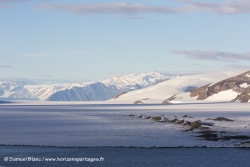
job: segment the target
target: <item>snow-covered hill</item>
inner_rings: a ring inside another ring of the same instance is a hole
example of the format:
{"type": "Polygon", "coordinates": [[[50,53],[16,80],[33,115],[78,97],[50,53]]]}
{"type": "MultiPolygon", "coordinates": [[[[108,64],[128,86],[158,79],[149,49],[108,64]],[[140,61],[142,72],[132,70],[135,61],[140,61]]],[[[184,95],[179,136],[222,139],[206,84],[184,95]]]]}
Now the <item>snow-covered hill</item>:
{"type": "MultiPolygon", "coordinates": [[[[183,76],[179,76],[175,78],[170,79],[155,85],[139,90],[138,90],[124,94],[115,99],[111,99],[110,102],[115,103],[161,103],[164,101],[165,103],[182,102],[186,102],[193,101],[197,102],[196,98],[190,96],[190,90],[206,85],[219,82],[224,79],[234,76],[237,72],[218,72],[214,73],[211,73],[195,75],[183,76]]],[[[228,94],[232,94],[229,92],[223,92],[223,95],[217,94],[216,93],[214,97],[219,96],[228,97],[228,94]]],[[[235,99],[238,93],[232,95],[235,99]]],[[[222,100],[217,98],[215,101],[218,100],[222,100]]]]}
{"type": "Polygon", "coordinates": [[[165,100],[164,103],[168,103],[189,102],[199,101],[212,102],[241,102],[245,103],[250,102],[250,71],[248,71],[244,73],[236,76],[225,79],[224,80],[203,86],[196,89],[191,90],[190,92],[178,94],[171,97],[165,100]]]}

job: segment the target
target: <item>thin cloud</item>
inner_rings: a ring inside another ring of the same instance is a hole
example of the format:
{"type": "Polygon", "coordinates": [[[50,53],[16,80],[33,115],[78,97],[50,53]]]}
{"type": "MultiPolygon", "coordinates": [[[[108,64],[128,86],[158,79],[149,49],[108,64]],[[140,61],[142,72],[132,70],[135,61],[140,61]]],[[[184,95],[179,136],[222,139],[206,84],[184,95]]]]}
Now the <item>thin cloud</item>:
{"type": "Polygon", "coordinates": [[[222,61],[234,62],[236,61],[243,60],[250,61],[250,52],[244,53],[239,53],[223,52],[215,51],[217,50],[212,51],[208,51],[190,50],[172,50],[171,53],[177,54],[184,55],[188,58],[190,59],[205,60],[222,61]]]}
{"type": "Polygon", "coordinates": [[[47,78],[51,78],[53,76],[49,75],[39,75],[39,77],[47,78]]]}
{"type": "Polygon", "coordinates": [[[236,75],[243,73],[250,70],[250,65],[245,65],[233,64],[229,64],[224,66],[221,68],[221,71],[225,71],[233,73],[236,73],[236,75]]]}
{"type": "Polygon", "coordinates": [[[202,2],[194,0],[178,0],[178,1],[186,4],[185,9],[188,12],[192,12],[203,11],[212,12],[220,14],[249,14],[250,12],[250,1],[248,0],[227,0],[223,2],[202,2]]]}
{"type": "Polygon", "coordinates": [[[44,58],[49,57],[56,56],[56,54],[44,53],[40,53],[36,54],[29,54],[24,57],[40,58],[44,58]]]}
{"type": "Polygon", "coordinates": [[[26,2],[31,0],[0,0],[0,4],[3,4],[17,2],[26,2]]]}
{"type": "Polygon", "coordinates": [[[52,1],[50,0],[0,0],[0,4],[14,3],[25,2],[39,2],[52,1]]]}
{"type": "Polygon", "coordinates": [[[40,4],[35,7],[39,9],[44,9],[59,10],[76,14],[81,15],[109,14],[135,15],[136,14],[172,14],[181,13],[204,12],[211,12],[219,14],[250,14],[250,0],[229,0],[222,2],[202,2],[195,0],[175,0],[181,5],[173,6],[160,6],[152,5],[137,3],[128,3],[124,2],[112,3],[99,3],[77,4],[40,4]]]}
{"type": "Polygon", "coordinates": [[[234,70],[238,69],[239,70],[244,70],[242,71],[246,70],[250,70],[250,65],[243,65],[233,64],[229,64],[231,65],[226,65],[222,67],[222,69],[227,70],[234,70]]]}
{"type": "Polygon", "coordinates": [[[43,2],[48,1],[50,0],[0,0],[0,8],[10,8],[14,6],[10,4],[16,3],[29,2],[40,2],[38,1],[43,2]]]}
{"type": "Polygon", "coordinates": [[[0,68],[13,68],[13,66],[7,65],[1,65],[0,68]]]}
{"type": "Polygon", "coordinates": [[[89,14],[93,15],[98,14],[122,14],[126,15],[141,14],[159,13],[166,14],[171,14],[181,12],[178,9],[166,6],[156,6],[144,4],[136,3],[131,4],[133,3],[117,2],[119,3],[99,3],[79,4],[45,4],[37,5],[36,7],[40,9],[54,9],[69,12],[80,15],[84,15],[89,14]]]}
{"type": "Polygon", "coordinates": [[[73,55],[82,55],[86,53],[84,52],[68,52],[68,54],[73,55]]]}
{"type": "Polygon", "coordinates": [[[158,24],[162,22],[156,21],[148,21],[151,23],[158,24]]]}
{"type": "Polygon", "coordinates": [[[144,17],[132,16],[127,16],[121,15],[123,16],[118,16],[123,19],[134,20],[138,21],[139,20],[144,20],[148,19],[144,17]]]}

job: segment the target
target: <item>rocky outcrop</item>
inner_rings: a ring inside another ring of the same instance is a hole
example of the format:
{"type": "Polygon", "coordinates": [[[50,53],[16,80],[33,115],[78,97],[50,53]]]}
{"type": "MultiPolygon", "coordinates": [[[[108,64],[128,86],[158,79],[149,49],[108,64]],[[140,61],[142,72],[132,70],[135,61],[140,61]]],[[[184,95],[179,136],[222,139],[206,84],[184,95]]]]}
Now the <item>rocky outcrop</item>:
{"type": "Polygon", "coordinates": [[[218,121],[235,121],[224,117],[218,117],[211,120],[218,121]]]}
{"type": "MultiPolygon", "coordinates": [[[[246,72],[237,76],[226,79],[212,85],[210,84],[190,91],[190,96],[193,97],[198,96],[197,99],[198,100],[203,100],[209,97],[222,91],[225,91],[231,89],[236,92],[240,93],[240,94],[244,92],[245,90],[245,88],[240,87],[240,85],[245,83],[249,85],[250,85],[250,71],[249,71],[247,72],[246,72]]],[[[242,97],[241,95],[241,99],[246,99],[242,97]]],[[[242,101],[246,102],[246,100],[241,101],[244,102],[242,101]]],[[[240,100],[240,97],[239,98],[240,100]]]]}
{"type": "Polygon", "coordinates": [[[238,100],[243,103],[245,103],[249,102],[250,96],[250,86],[246,87],[248,88],[241,87],[242,84],[250,85],[250,71],[248,71],[244,73],[234,77],[229,78],[211,85],[211,84],[206,85],[199,88],[194,89],[190,91],[190,95],[191,97],[195,97],[198,96],[197,99],[198,100],[203,100],[208,98],[208,97],[223,91],[230,90],[230,89],[234,91],[239,93],[239,95],[234,99],[232,99],[232,101],[236,101],[238,100]]]}
{"type": "Polygon", "coordinates": [[[169,98],[163,101],[162,104],[171,104],[171,101],[175,99],[176,99],[176,95],[174,95],[169,98]]]}
{"type": "MultiPolygon", "coordinates": [[[[235,146],[242,147],[250,147],[250,141],[249,143],[250,136],[248,136],[244,134],[235,135],[235,131],[233,136],[232,133],[225,131],[217,131],[216,128],[217,124],[215,124],[211,122],[204,122],[200,120],[190,121],[192,120],[187,120],[181,119],[183,120],[179,120],[176,118],[172,119],[174,120],[170,120],[167,118],[168,117],[163,115],[159,116],[148,116],[131,114],[128,116],[135,118],[146,119],[161,123],[164,125],[164,123],[167,124],[172,124],[183,128],[186,129],[181,131],[184,132],[191,132],[194,134],[199,134],[193,136],[203,140],[212,141],[218,141],[223,142],[231,140],[236,143],[236,142],[241,141],[241,142],[242,143],[235,146]]],[[[212,119],[213,118],[208,118],[205,120],[222,121],[233,121],[233,120],[223,117],[219,117],[212,119]]],[[[185,115],[183,117],[187,118],[189,116],[185,115]]]]}
{"type": "Polygon", "coordinates": [[[244,90],[246,91],[244,91],[238,95],[235,99],[231,100],[234,102],[238,100],[243,103],[247,103],[250,102],[250,87],[249,87],[244,90]]]}
{"type": "Polygon", "coordinates": [[[133,103],[134,104],[145,104],[140,100],[138,100],[133,103]]]}
{"type": "Polygon", "coordinates": [[[120,93],[113,97],[113,99],[117,99],[118,98],[122,95],[126,94],[128,92],[123,92],[121,93],[120,93]]]}

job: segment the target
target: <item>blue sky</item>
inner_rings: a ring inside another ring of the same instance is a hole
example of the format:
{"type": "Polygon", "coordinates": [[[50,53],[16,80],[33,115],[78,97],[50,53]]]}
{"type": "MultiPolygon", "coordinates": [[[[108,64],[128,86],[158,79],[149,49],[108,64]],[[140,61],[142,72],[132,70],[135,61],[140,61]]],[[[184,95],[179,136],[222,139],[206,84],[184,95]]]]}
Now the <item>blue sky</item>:
{"type": "Polygon", "coordinates": [[[169,73],[187,73],[226,69],[231,70],[238,68],[250,69],[250,50],[249,46],[250,40],[250,0],[230,0],[226,1],[220,0],[150,0],[126,1],[88,0],[84,1],[74,0],[0,0],[0,78],[21,78],[60,82],[89,81],[104,79],[122,74],[157,71],[169,73]]]}

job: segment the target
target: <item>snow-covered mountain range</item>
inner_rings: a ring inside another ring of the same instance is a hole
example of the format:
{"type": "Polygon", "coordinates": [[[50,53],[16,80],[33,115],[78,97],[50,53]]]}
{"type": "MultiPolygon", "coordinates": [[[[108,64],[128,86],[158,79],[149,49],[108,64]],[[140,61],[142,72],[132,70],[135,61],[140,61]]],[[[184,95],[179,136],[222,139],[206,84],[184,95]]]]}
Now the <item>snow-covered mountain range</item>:
{"type": "Polygon", "coordinates": [[[191,103],[204,102],[231,102],[229,101],[238,102],[250,102],[250,71],[249,71],[239,75],[236,75],[235,72],[220,72],[204,74],[184,76],[181,76],[167,80],[156,85],[124,94],[116,98],[111,99],[110,102],[117,103],[133,103],[137,104],[148,103],[186,103],[193,102],[191,103]]]}
{"type": "Polygon", "coordinates": [[[108,100],[108,103],[134,103],[138,104],[143,103],[164,103],[215,102],[250,102],[250,71],[237,75],[237,72],[221,72],[192,75],[169,77],[157,72],[123,75],[100,81],[80,83],[60,84],[38,85],[28,85],[21,81],[9,80],[0,80],[0,98],[19,99],[34,99],[52,101],[103,101],[108,100]]]}
{"type": "Polygon", "coordinates": [[[62,84],[37,85],[28,85],[20,81],[10,80],[0,80],[0,98],[21,99],[37,99],[42,100],[65,101],[95,101],[106,100],[110,99],[118,94],[125,92],[129,92],[135,90],[141,89],[158,83],[170,78],[158,72],[150,72],[152,73],[147,73],[133,74],[123,75],[112,78],[106,80],[95,82],[78,83],[62,84]]]}
{"type": "Polygon", "coordinates": [[[136,74],[122,75],[115,77],[102,81],[105,85],[113,85],[119,88],[131,90],[135,90],[147,87],[169,79],[170,78],[158,72],[152,72],[150,73],[144,73],[136,74]]]}

